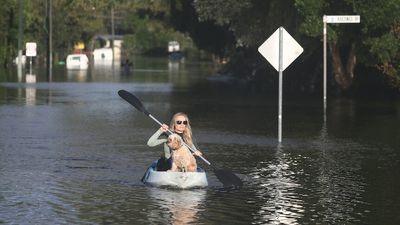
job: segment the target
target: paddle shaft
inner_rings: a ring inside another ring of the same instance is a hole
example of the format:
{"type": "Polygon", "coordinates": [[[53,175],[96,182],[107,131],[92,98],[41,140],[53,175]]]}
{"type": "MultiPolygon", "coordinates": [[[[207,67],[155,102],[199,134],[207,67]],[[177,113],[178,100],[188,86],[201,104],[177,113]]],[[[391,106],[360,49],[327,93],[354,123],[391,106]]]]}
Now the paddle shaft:
{"type": "MultiPolygon", "coordinates": [[[[162,123],[153,116],[150,114],[148,114],[148,116],[161,126],[162,126],[162,123]]],[[[195,150],[190,146],[183,141],[183,143],[191,152],[195,153],[197,151],[195,150]]],[[[200,155],[195,155],[202,159],[205,163],[211,166],[211,163],[202,156],[200,155]]],[[[174,133],[172,131],[168,129],[169,130],[167,130],[169,134],[170,134],[174,133]]]]}

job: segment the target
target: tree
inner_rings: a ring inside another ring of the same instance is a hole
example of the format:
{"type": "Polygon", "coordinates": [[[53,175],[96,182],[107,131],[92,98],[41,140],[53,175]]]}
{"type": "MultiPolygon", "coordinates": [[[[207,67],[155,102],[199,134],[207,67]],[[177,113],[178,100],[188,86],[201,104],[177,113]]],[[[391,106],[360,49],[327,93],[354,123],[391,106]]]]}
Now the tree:
{"type": "MultiPolygon", "coordinates": [[[[227,53],[227,49],[229,49],[233,46],[234,38],[231,31],[229,31],[225,25],[221,26],[210,21],[199,21],[197,13],[193,5],[195,1],[193,0],[165,0],[161,1],[143,0],[136,1],[132,4],[132,8],[135,9],[137,15],[142,17],[149,21],[151,26],[157,21],[163,25],[168,33],[172,33],[172,30],[176,30],[174,36],[183,36],[181,35],[176,35],[177,32],[184,34],[186,40],[194,43],[196,47],[211,53],[220,57],[224,57],[227,53]]],[[[138,28],[142,28],[140,25],[138,28]]]]}
{"type": "Polygon", "coordinates": [[[215,24],[214,22],[210,21],[202,20],[204,21],[199,20],[199,16],[194,6],[195,1],[191,0],[190,1],[184,0],[172,0],[170,9],[171,15],[170,21],[174,28],[181,32],[189,34],[191,38],[197,47],[213,54],[220,58],[222,58],[229,54],[229,52],[234,44],[234,38],[233,34],[226,25],[215,24]]]}
{"type": "Polygon", "coordinates": [[[0,62],[2,66],[7,66],[10,61],[10,55],[15,56],[16,51],[17,47],[18,33],[18,21],[14,15],[18,15],[18,6],[17,1],[13,0],[4,0],[0,6],[0,15],[3,17],[0,21],[0,62]]]}
{"type": "Polygon", "coordinates": [[[297,27],[296,23],[297,13],[291,0],[277,0],[273,1],[257,0],[198,0],[194,2],[195,9],[199,16],[200,21],[214,21],[216,24],[228,26],[233,33],[236,41],[236,46],[242,46],[252,48],[256,48],[264,41],[266,36],[276,30],[279,26],[283,26],[290,31],[295,31],[297,27]]]}
{"type": "Polygon", "coordinates": [[[161,55],[167,53],[168,42],[172,40],[178,41],[186,53],[192,49],[193,43],[189,36],[182,32],[176,31],[171,23],[171,10],[174,1],[160,1],[142,0],[133,2],[128,6],[130,12],[123,19],[121,27],[122,31],[126,34],[124,38],[125,53],[129,55],[136,53],[140,53],[154,55],[161,55]]]}
{"type": "Polygon", "coordinates": [[[72,1],[68,0],[58,0],[53,2],[53,25],[53,32],[54,48],[63,52],[66,51],[72,51],[72,46],[78,42],[83,42],[87,46],[94,35],[104,31],[105,25],[104,27],[105,20],[104,15],[108,15],[108,5],[103,1],[94,1],[76,0],[72,1]]]}
{"type": "Polygon", "coordinates": [[[382,70],[385,74],[390,76],[394,84],[400,85],[399,63],[400,55],[400,16],[398,12],[400,9],[400,0],[385,0],[381,1],[365,0],[342,0],[338,1],[328,0],[295,0],[295,5],[299,12],[303,17],[301,25],[301,32],[311,37],[320,38],[322,35],[322,15],[353,15],[357,14],[361,16],[361,23],[356,25],[346,24],[348,25],[329,24],[328,31],[328,43],[332,60],[333,71],[335,80],[343,91],[349,90],[352,85],[354,78],[354,71],[358,61],[364,65],[377,67],[382,70]]]}

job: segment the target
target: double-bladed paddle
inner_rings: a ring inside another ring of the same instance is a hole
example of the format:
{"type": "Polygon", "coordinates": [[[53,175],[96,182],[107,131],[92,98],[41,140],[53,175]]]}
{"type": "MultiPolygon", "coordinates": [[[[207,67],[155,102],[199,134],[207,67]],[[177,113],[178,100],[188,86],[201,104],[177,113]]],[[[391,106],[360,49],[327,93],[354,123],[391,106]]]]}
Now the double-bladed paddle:
{"type": "MultiPolygon", "coordinates": [[[[197,156],[199,157],[208,165],[212,168],[216,176],[221,182],[225,187],[233,186],[235,187],[239,187],[243,185],[243,183],[241,179],[233,173],[227,170],[223,169],[218,169],[215,167],[207,160],[202,156],[197,156]]],[[[133,106],[138,110],[142,112],[153,120],[158,124],[159,124],[161,127],[162,123],[149,113],[143,105],[142,103],[136,96],[129,92],[125,90],[118,90],[118,95],[133,106]]],[[[190,151],[195,152],[195,150],[194,149],[183,142],[184,144],[190,151]]],[[[168,131],[171,135],[172,131],[169,130],[168,131]]]]}

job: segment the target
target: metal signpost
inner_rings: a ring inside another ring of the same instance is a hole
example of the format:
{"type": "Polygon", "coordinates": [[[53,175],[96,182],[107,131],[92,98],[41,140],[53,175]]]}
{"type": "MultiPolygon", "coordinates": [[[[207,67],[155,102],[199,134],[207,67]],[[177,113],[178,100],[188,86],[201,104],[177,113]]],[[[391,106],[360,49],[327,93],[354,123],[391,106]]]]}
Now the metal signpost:
{"type": "Polygon", "coordinates": [[[32,57],[35,57],[37,55],[36,50],[37,46],[36,42],[27,42],[26,45],[26,56],[29,57],[30,57],[30,69],[29,74],[32,74],[32,57]]]}
{"type": "Polygon", "coordinates": [[[282,141],[282,94],[283,72],[303,51],[303,49],[296,41],[283,27],[279,27],[263,44],[259,46],[258,50],[263,57],[279,72],[279,102],[278,129],[278,140],[280,144],[282,141]]]}
{"type": "Polygon", "coordinates": [[[327,23],[360,23],[360,15],[324,15],[323,18],[323,84],[324,94],[323,98],[324,104],[324,116],[326,113],[327,91],[327,39],[327,23]]]}

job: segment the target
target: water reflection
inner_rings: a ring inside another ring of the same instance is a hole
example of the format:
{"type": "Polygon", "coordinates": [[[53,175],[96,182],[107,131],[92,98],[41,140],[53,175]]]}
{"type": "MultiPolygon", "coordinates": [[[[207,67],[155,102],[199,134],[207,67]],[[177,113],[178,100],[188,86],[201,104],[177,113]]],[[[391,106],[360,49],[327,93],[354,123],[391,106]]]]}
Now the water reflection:
{"type": "MultiPolygon", "coordinates": [[[[117,82],[144,83],[172,83],[179,86],[187,86],[198,81],[203,81],[204,77],[208,75],[213,68],[212,63],[205,62],[201,63],[194,63],[191,61],[170,61],[166,58],[146,58],[139,57],[131,59],[129,62],[109,64],[110,62],[91,64],[88,70],[69,70],[62,66],[59,65],[54,67],[52,75],[51,82],[117,82]]],[[[23,83],[25,80],[25,75],[17,77],[11,70],[8,78],[6,73],[0,73],[0,78],[2,78],[4,82],[14,82],[23,83]]],[[[37,82],[48,82],[47,72],[46,68],[37,68],[37,82]]]]}
{"type": "Polygon", "coordinates": [[[70,81],[85,82],[87,80],[87,76],[88,72],[87,70],[67,70],[67,77],[68,81],[70,81]]]}
{"type": "Polygon", "coordinates": [[[369,147],[363,146],[356,142],[344,140],[332,139],[328,134],[327,129],[323,126],[320,136],[308,143],[303,140],[294,141],[283,146],[278,146],[275,153],[271,159],[265,159],[260,162],[258,167],[250,174],[255,178],[254,185],[256,192],[257,202],[263,202],[254,216],[255,220],[276,224],[341,224],[356,223],[364,220],[368,215],[368,204],[365,200],[366,183],[362,171],[363,152],[368,151],[369,147]]]}
{"type": "Polygon", "coordinates": [[[349,142],[345,140],[337,140],[329,138],[328,131],[325,123],[321,130],[321,134],[314,144],[319,151],[315,162],[318,166],[316,176],[316,194],[320,197],[314,209],[318,213],[313,217],[328,224],[346,224],[350,222],[354,222],[365,216],[366,211],[362,210],[366,204],[363,200],[363,195],[365,191],[365,179],[361,174],[362,169],[361,164],[363,156],[359,152],[367,149],[355,142],[349,142]]]}
{"type": "Polygon", "coordinates": [[[26,105],[31,105],[31,106],[36,104],[36,88],[28,87],[25,89],[26,99],[25,97],[26,101],[26,105]]]}
{"type": "Polygon", "coordinates": [[[178,61],[169,61],[168,64],[168,69],[170,73],[176,73],[178,70],[179,72],[180,62],[178,61]]]}
{"type": "Polygon", "coordinates": [[[26,75],[25,79],[26,83],[36,83],[36,75],[34,74],[26,74],[26,75]]]}
{"type": "Polygon", "coordinates": [[[296,162],[296,160],[292,160],[290,153],[285,153],[283,145],[278,145],[276,149],[275,158],[272,162],[261,162],[261,168],[259,168],[253,172],[253,176],[259,180],[260,184],[260,188],[257,189],[257,195],[263,203],[255,216],[259,220],[274,224],[300,224],[298,220],[303,216],[305,210],[303,201],[300,197],[297,192],[300,185],[292,178],[296,173],[292,167],[296,162]]]}
{"type": "Polygon", "coordinates": [[[186,190],[160,189],[161,188],[149,188],[149,195],[151,199],[155,205],[154,209],[149,211],[150,217],[154,219],[154,221],[148,221],[152,224],[171,224],[175,225],[194,224],[198,224],[199,217],[198,213],[199,213],[200,206],[204,203],[206,196],[206,189],[186,190]],[[164,221],[160,221],[160,215],[163,220],[164,221]]]}
{"type": "MultiPolygon", "coordinates": [[[[36,104],[36,88],[31,86],[27,86],[25,90],[25,93],[26,105],[31,105],[31,106],[36,104]]],[[[26,74],[26,75],[25,79],[27,84],[35,84],[36,82],[36,75],[34,74],[26,74]]]]}

